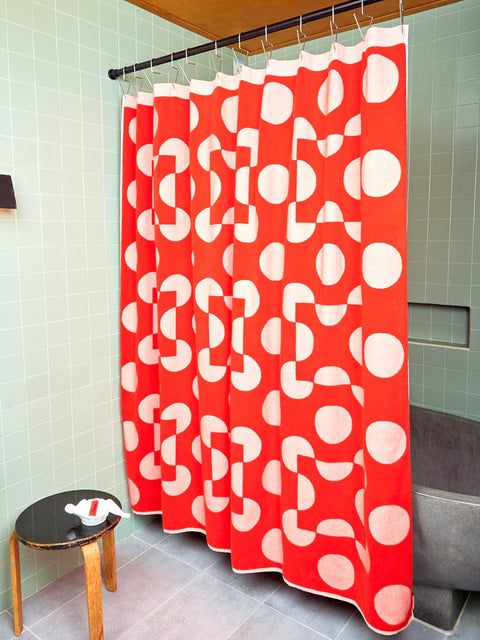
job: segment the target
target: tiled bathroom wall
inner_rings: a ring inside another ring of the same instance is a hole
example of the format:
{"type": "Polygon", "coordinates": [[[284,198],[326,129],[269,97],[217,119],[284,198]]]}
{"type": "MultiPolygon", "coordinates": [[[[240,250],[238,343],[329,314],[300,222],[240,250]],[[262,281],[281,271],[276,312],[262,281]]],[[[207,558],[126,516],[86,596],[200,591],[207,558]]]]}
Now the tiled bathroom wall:
{"type": "Polygon", "coordinates": [[[424,321],[433,320],[432,333],[438,336],[439,344],[412,342],[410,346],[410,387],[412,403],[480,420],[480,206],[479,191],[480,57],[480,4],[474,0],[463,1],[412,17],[410,58],[409,129],[410,163],[409,198],[409,301],[415,303],[411,309],[411,331],[415,332],[424,321]],[[446,336],[449,309],[453,346],[442,345],[442,334],[446,336]],[[467,344],[462,347],[458,342],[463,340],[467,344]]]}
{"type": "MultiPolygon", "coordinates": [[[[410,397],[413,404],[480,420],[480,196],[479,185],[480,63],[480,3],[476,0],[462,0],[444,7],[404,17],[409,26],[408,133],[409,154],[408,265],[410,338],[410,397]]],[[[329,37],[306,43],[306,50],[312,53],[328,51],[332,41],[329,37]]],[[[361,36],[357,30],[338,34],[338,42],[345,45],[357,43],[361,36]]],[[[295,58],[300,48],[295,45],[273,53],[276,58],[295,58]]],[[[255,56],[254,65],[265,65],[265,55],[255,56]]],[[[401,23],[396,19],[377,26],[389,26],[401,23]]]]}
{"type": "MultiPolygon", "coordinates": [[[[119,408],[119,352],[118,329],[119,266],[119,140],[121,87],[107,77],[107,70],[198,44],[202,39],[121,0],[5,0],[0,7],[0,173],[12,174],[19,211],[0,215],[0,611],[10,606],[8,540],[18,513],[30,503],[50,493],[71,488],[95,487],[115,493],[125,504],[127,498],[119,408]]],[[[417,341],[410,344],[411,401],[417,404],[480,419],[480,233],[478,219],[478,136],[480,93],[480,6],[476,0],[463,0],[450,6],[405,18],[410,27],[409,70],[410,195],[409,200],[409,269],[411,326],[434,335],[451,323],[451,336],[467,337],[468,347],[417,341]],[[443,311],[450,304],[461,311],[443,311]]],[[[22,547],[23,594],[27,596],[79,562],[78,553],[33,552],[22,547]]],[[[198,78],[213,77],[211,58],[206,54],[195,59],[198,78]]],[[[118,537],[126,536],[146,520],[136,516],[118,526],[118,537]]],[[[305,45],[316,54],[331,44],[325,38],[305,45]]],[[[354,31],[339,35],[339,43],[356,43],[361,35],[354,31]]],[[[298,55],[298,46],[273,53],[276,58],[298,55]]],[[[163,67],[161,80],[174,79],[178,70],[163,67]]],[[[224,69],[228,70],[229,54],[225,54],[224,69]]],[[[260,55],[252,64],[265,64],[260,55]]]]}
{"type": "MultiPolygon", "coordinates": [[[[110,491],[127,502],[119,403],[119,350],[118,321],[119,275],[119,161],[121,85],[107,78],[108,70],[204,42],[201,38],[121,0],[8,0],[0,3],[0,173],[12,175],[19,210],[0,216],[0,611],[11,605],[8,551],[8,539],[20,510],[36,500],[63,489],[92,487],[110,491]]],[[[33,552],[22,547],[23,592],[26,597],[78,562],[78,553],[33,552]]],[[[116,530],[119,538],[146,522],[141,517],[122,522],[116,530]]],[[[212,77],[208,55],[196,59],[198,77],[212,77]]],[[[170,69],[172,81],[177,69],[170,69]]]]}

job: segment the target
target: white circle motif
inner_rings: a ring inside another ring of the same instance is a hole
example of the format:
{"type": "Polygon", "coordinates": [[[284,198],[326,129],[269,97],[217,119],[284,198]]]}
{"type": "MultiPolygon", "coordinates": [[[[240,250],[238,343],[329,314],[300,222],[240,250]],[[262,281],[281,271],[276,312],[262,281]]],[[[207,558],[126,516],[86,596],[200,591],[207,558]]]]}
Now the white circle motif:
{"type": "Polygon", "coordinates": [[[347,590],[353,586],[355,579],[355,571],[352,562],[345,556],[337,554],[328,554],[321,557],[318,563],[318,572],[321,578],[330,586],[335,589],[342,590],[347,590]]]}
{"type": "Polygon", "coordinates": [[[374,375],[381,378],[388,378],[393,376],[399,372],[403,365],[405,356],[403,346],[399,339],[390,334],[384,333],[377,333],[369,335],[365,341],[364,350],[365,363],[369,371],[374,375]]]}
{"type": "Polygon", "coordinates": [[[136,271],[138,258],[136,242],[134,241],[126,248],[124,256],[125,258],[125,262],[132,271],[136,271]]]}
{"type": "Polygon", "coordinates": [[[277,317],[271,317],[265,324],[261,333],[261,342],[263,347],[269,354],[276,355],[280,354],[281,344],[281,318],[277,317]]]}
{"type": "Polygon", "coordinates": [[[368,452],[373,459],[382,464],[393,464],[401,458],[406,451],[407,443],[406,435],[401,426],[394,422],[388,421],[377,421],[370,424],[366,430],[366,444],[368,452]]]}
{"type": "Polygon", "coordinates": [[[370,54],[368,57],[366,67],[364,72],[362,89],[366,102],[371,103],[377,103],[384,102],[392,96],[398,86],[399,80],[399,73],[397,65],[391,60],[384,56],[379,54],[370,54]]]}
{"type": "Polygon", "coordinates": [[[262,99],[261,114],[261,118],[265,121],[275,125],[284,123],[291,115],[293,111],[293,92],[287,87],[277,82],[268,82],[264,87],[262,99]]]}
{"type": "Polygon", "coordinates": [[[374,608],[381,619],[391,625],[398,625],[407,621],[411,615],[412,595],[410,588],[404,585],[397,584],[384,587],[378,591],[374,598],[374,608]]]}
{"type": "Polygon", "coordinates": [[[150,143],[142,146],[137,152],[137,165],[139,169],[144,175],[151,177],[152,175],[153,145],[150,143]]]}
{"type": "Polygon", "coordinates": [[[289,185],[289,174],[288,170],[285,166],[278,164],[271,164],[264,167],[260,172],[258,178],[258,189],[261,196],[271,204],[280,204],[287,198],[289,185]]]}
{"type": "Polygon", "coordinates": [[[358,201],[360,199],[361,191],[361,176],[360,178],[361,170],[361,158],[356,158],[348,164],[344,172],[344,176],[343,180],[345,189],[350,196],[358,201]]]}
{"type": "Polygon", "coordinates": [[[369,151],[364,155],[361,166],[361,177],[362,189],[367,196],[374,197],[383,197],[389,194],[396,188],[400,181],[402,173],[401,165],[397,157],[387,150],[381,149],[375,149],[369,151]]]}
{"type": "Polygon", "coordinates": [[[126,451],[131,451],[135,450],[138,445],[139,439],[137,430],[134,422],[130,421],[123,421],[124,446],[126,451]]]}
{"type": "Polygon", "coordinates": [[[318,93],[318,105],[323,114],[326,115],[339,107],[343,100],[344,94],[344,87],[342,78],[339,72],[333,69],[329,71],[327,78],[323,83],[318,93]]]}
{"type": "Polygon", "coordinates": [[[264,248],[260,255],[259,262],[262,273],[270,280],[274,281],[278,281],[283,278],[284,268],[284,262],[285,250],[284,245],[278,242],[272,242],[264,248]]]}
{"type": "Polygon", "coordinates": [[[390,244],[378,242],[369,244],[363,251],[362,262],[362,270],[363,276],[367,284],[373,288],[382,289],[388,288],[397,282],[401,275],[402,271],[402,258],[398,250],[390,244]]]}
{"type": "Polygon", "coordinates": [[[382,505],[372,510],[369,515],[368,522],[370,531],[375,540],[381,544],[392,546],[398,544],[404,540],[410,531],[410,517],[408,513],[404,508],[397,505],[382,505]]]}
{"type": "Polygon", "coordinates": [[[324,406],[317,410],[315,417],[315,426],[317,433],[321,439],[329,444],[337,444],[345,440],[350,434],[352,430],[352,418],[349,412],[342,406],[331,405],[324,406]]]}
{"type": "Polygon", "coordinates": [[[341,250],[337,245],[330,243],[325,243],[317,254],[316,261],[316,269],[319,277],[323,284],[328,286],[337,284],[342,277],[345,270],[345,258],[341,250]]]}
{"type": "Polygon", "coordinates": [[[266,532],[262,540],[261,546],[263,554],[271,561],[274,562],[282,563],[283,559],[282,532],[280,528],[273,528],[266,532]]]}

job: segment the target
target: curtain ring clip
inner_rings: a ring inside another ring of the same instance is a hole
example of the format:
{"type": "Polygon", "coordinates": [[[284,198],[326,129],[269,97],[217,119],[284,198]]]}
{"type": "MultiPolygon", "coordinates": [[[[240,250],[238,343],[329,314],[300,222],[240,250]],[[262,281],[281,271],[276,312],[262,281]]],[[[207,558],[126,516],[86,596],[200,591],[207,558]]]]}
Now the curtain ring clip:
{"type": "MultiPolygon", "coordinates": [[[[361,16],[367,18],[369,18],[370,21],[367,27],[367,31],[372,25],[374,18],[372,15],[368,14],[365,13],[364,8],[364,0],[361,0],[361,16]]],[[[363,40],[365,40],[365,36],[363,33],[358,20],[355,12],[353,12],[353,15],[359,31],[363,40]]]]}
{"type": "Polygon", "coordinates": [[[404,13],[403,0],[399,0],[399,14],[401,26],[402,35],[404,32],[404,13]]]}
{"type": "Polygon", "coordinates": [[[265,42],[262,38],[262,41],[261,41],[264,54],[266,58],[267,63],[271,60],[274,46],[273,43],[269,42],[268,37],[268,28],[269,27],[265,26],[265,42]],[[270,48],[270,52],[267,56],[266,48],[265,44],[266,46],[267,44],[270,48]]]}
{"type": "Polygon", "coordinates": [[[335,21],[335,7],[332,3],[332,16],[330,22],[330,30],[332,38],[334,51],[336,52],[337,39],[339,30],[338,26],[335,21]],[[335,29],[335,34],[334,31],[334,27],[335,29]]]}
{"type": "Polygon", "coordinates": [[[305,50],[305,46],[307,38],[307,37],[303,30],[302,25],[303,16],[301,14],[299,17],[299,27],[297,30],[297,39],[300,50],[300,52],[305,50]],[[300,35],[302,38],[302,43],[300,40],[300,35]]]}

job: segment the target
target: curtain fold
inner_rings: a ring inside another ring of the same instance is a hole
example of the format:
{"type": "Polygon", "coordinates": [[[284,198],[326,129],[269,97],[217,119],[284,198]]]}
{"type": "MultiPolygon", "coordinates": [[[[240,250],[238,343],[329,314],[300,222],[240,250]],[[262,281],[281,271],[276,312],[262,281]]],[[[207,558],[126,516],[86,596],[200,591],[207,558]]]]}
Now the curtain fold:
{"type": "Polygon", "coordinates": [[[407,349],[406,236],[406,27],[368,29],[365,40],[352,48],[334,44],[328,53],[313,56],[303,51],[298,61],[270,61],[263,71],[246,68],[236,76],[218,74],[213,82],[193,80],[190,86],[155,84],[153,95],[125,96],[123,107],[121,314],[121,395],[126,463],[132,509],[138,513],[162,513],[166,531],[203,530],[211,548],[231,552],[232,567],[238,571],[278,570],[290,585],[356,603],[369,626],[382,633],[395,633],[410,622],[412,570],[407,349]]]}

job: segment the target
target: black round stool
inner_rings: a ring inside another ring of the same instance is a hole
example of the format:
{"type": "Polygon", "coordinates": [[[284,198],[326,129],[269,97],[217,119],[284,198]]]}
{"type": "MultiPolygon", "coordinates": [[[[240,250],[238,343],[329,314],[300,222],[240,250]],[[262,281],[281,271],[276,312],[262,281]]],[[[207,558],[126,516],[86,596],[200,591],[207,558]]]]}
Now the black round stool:
{"type": "Polygon", "coordinates": [[[103,546],[105,573],[105,586],[110,591],[117,591],[114,530],[121,517],[110,513],[102,524],[91,526],[84,525],[78,516],[66,513],[64,508],[67,503],[77,504],[81,499],[99,498],[112,499],[121,509],[121,502],[114,496],[105,492],[94,490],[74,490],[53,495],[38,501],[24,510],[16,520],[15,528],[10,538],[10,554],[14,626],[15,635],[20,636],[23,627],[19,551],[18,540],[31,549],[54,550],[68,549],[79,546],[83,554],[90,640],[103,640],[103,621],[100,550],[97,539],[103,538],[103,546]]]}

